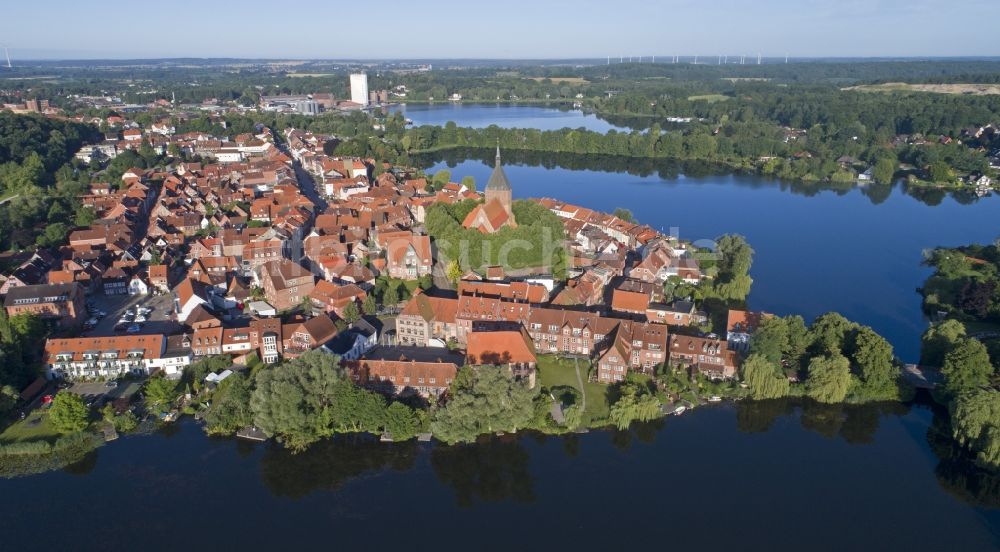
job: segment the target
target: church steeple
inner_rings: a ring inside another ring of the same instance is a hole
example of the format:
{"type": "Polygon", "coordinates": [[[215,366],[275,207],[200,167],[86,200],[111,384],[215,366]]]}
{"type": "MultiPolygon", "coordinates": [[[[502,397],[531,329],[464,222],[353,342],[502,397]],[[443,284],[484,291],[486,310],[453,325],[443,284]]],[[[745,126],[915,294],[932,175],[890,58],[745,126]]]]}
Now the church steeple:
{"type": "Polygon", "coordinates": [[[511,191],[511,185],[501,165],[501,158],[499,146],[497,146],[495,161],[495,168],[489,179],[488,183],[485,190],[488,192],[491,190],[509,192],[511,191]]]}

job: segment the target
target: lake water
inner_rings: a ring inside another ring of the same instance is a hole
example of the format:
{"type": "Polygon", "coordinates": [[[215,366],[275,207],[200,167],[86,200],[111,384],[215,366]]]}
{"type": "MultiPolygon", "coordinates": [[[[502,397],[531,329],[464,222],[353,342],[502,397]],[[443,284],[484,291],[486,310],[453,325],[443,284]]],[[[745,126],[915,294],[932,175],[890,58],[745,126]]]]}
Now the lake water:
{"type": "MultiPolygon", "coordinates": [[[[530,434],[487,439],[475,446],[451,447],[419,443],[381,444],[370,438],[339,438],[293,455],[277,446],[206,437],[198,425],[187,419],[152,436],[125,436],[64,471],[0,482],[0,525],[5,550],[255,550],[298,546],[345,549],[606,550],[630,549],[911,550],[996,550],[1000,544],[1000,477],[975,470],[946,438],[946,417],[923,398],[917,404],[852,407],[778,401],[716,405],[623,432],[599,431],[558,438],[530,434]]],[[[756,250],[750,307],[811,318],[830,309],[872,326],[892,341],[902,359],[915,360],[924,323],[916,290],[929,272],[920,266],[922,249],[996,238],[1000,202],[894,188],[831,190],[724,173],[701,166],[581,157],[505,153],[506,169],[517,197],[550,196],[605,211],[625,206],[641,221],[693,240],[711,239],[727,231],[744,234],[756,250]]],[[[492,152],[449,152],[447,160],[428,160],[435,170],[451,165],[455,178],[472,174],[482,186],[489,176],[492,152]]],[[[524,126],[543,126],[537,117],[524,126]]]]}
{"type": "Polygon", "coordinates": [[[564,109],[531,105],[483,104],[471,104],[456,102],[445,104],[402,104],[390,107],[389,112],[400,112],[407,118],[412,120],[415,126],[430,125],[443,126],[451,120],[461,127],[482,128],[494,125],[504,128],[536,128],[542,130],[558,130],[566,127],[575,129],[582,127],[592,131],[606,133],[610,130],[629,132],[629,128],[615,125],[596,116],[577,109],[564,109]]]}
{"type": "Polygon", "coordinates": [[[162,434],[124,437],[69,471],[0,482],[0,509],[6,550],[259,550],[286,546],[381,550],[404,543],[411,550],[625,549],[642,547],[733,550],[763,546],[773,550],[992,550],[1000,543],[1000,511],[976,503],[997,500],[995,480],[966,480],[940,461],[926,439],[934,417],[928,407],[896,405],[886,408],[798,407],[781,402],[715,406],[624,432],[602,431],[557,438],[532,435],[489,439],[475,446],[448,447],[414,443],[382,444],[370,439],[336,439],[293,456],[275,445],[206,438],[197,424],[186,420],[162,434]]]}
{"type": "MultiPolygon", "coordinates": [[[[917,290],[931,272],[921,265],[924,249],[978,242],[992,242],[1000,233],[1000,200],[958,198],[937,194],[909,195],[902,184],[866,189],[825,190],[815,187],[797,186],[757,176],[724,174],[686,175],[683,167],[671,166],[657,171],[636,160],[628,173],[623,166],[604,167],[602,159],[568,157],[551,161],[512,152],[505,155],[505,169],[517,198],[551,197],[608,213],[621,206],[632,211],[637,220],[668,233],[674,227],[681,238],[705,244],[725,233],[743,234],[756,252],[751,272],[754,282],[748,302],[751,308],[782,314],[801,314],[808,321],[825,312],[838,311],[850,319],[872,326],[892,342],[899,357],[913,363],[919,358],[919,338],[927,325],[917,290]]],[[[481,158],[466,159],[462,156],[433,163],[429,171],[449,168],[455,181],[469,174],[484,186],[492,169],[491,154],[480,152],[481,158]]]]}

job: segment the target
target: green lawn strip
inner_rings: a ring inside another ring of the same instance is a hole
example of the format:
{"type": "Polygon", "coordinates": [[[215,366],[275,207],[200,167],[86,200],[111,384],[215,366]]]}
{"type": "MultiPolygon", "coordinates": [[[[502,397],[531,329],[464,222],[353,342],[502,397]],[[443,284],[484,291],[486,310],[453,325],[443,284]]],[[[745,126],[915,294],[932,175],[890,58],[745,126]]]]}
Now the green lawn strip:
{"type": "Polygon", "coordinates": [[[22,442],[40,440],[48,440],[53,441],[61,435],[60,433],[53,428],[49,422],[48,411],[35,410],[26,419],[17,421],[6,429],[0,436],[0,444],[7,444],[17,442],[22,442]]]}

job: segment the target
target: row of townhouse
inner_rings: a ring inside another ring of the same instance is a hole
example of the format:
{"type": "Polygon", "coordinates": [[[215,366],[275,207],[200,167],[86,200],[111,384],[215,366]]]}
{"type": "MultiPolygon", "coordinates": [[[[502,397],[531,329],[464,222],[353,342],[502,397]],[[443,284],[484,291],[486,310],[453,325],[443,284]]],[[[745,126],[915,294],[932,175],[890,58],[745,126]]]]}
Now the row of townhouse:
{"type": "Polygon", "coordinates": [[[177,378],[191,362],[190,348],[184,336],[167,336],[160,334],[149,335],[47,339],[44,350],[44,360],[48,378],[82,379],[115,378],[125,375],[147,376],[161,371],[168,377],[177,378]]]}

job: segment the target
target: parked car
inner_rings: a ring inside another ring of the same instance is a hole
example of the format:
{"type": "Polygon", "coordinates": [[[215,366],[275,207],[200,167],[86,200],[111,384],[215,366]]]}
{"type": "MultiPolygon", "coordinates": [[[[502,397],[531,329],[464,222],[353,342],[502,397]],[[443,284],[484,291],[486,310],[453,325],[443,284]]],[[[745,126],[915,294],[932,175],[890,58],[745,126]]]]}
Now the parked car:
{"type": "Polygon", "coordinates": [[[118,382],[113,380],[107,382],[106,386],[110,388],[114,388],[118,386],[118,382]]]}

